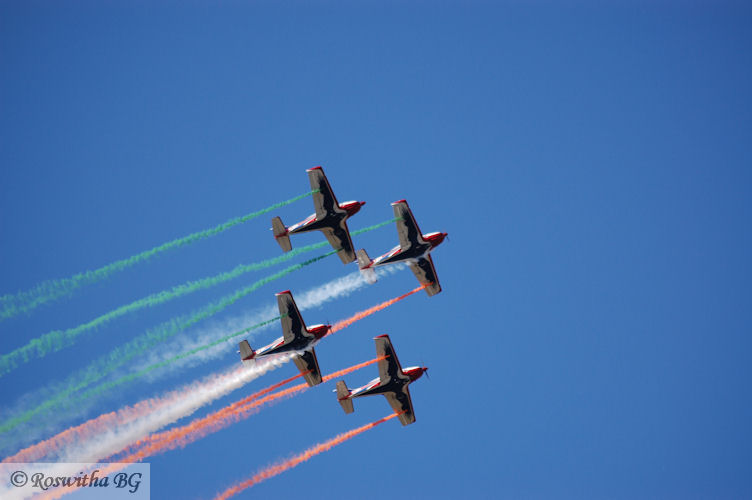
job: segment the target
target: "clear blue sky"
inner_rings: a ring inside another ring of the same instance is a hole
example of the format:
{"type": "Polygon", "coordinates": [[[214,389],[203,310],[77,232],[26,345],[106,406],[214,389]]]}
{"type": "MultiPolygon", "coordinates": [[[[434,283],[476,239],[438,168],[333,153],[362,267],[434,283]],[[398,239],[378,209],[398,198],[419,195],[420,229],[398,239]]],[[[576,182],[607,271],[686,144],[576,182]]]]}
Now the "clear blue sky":
{"type": "MultiPolygon", "coordinates": [[[[325,373],[373,357],[373,336],[389,332],[404,366],[425,362],[432,376],[411,386],[418,422],[407,428],[392,421],[253,489],[239,498],[385,498],[749,498],[752,494],[751,313],[752,196],[752,9],[742,2],[581,2],[564,6],[538,2],[356,2],[189,2],[2,2],[0,12],[0,293],[24,290],[44,279],[69,276],[307,191],[306,168],[323,164],[339,200],[367,200],[351,229],[389,219],[391,201],[407,198],[423,231],[448,231],[451,239],[433,254],[444,291],[431,299],[421,293],[333,337],[316,349],[325,373]]],[[[267,464],[390,412],[381,399],[358,400],[354,415],[344,415],[328,386],[322,386],[189,446],[152,458],[152,497],[206,498],[267,464]]],[[[57,303],[0,323],[2,353],[50,329],[73,326],[119,305],[160,289],[279,253],[266,216],[199,244],[167,254],[57,303]]],[[[76,346],[15,371],[1,381],[3,400],[12,405],[26,392],[54,381],[145,329],[265,275],[257,272],[235,282],[117,321],[76,346]]],[[[303,290],[351,271],[333,257],[258,291],[221,314],[220,320],[272,303],[274,291],[303,290]]],[[[309,324],[335,320],[415,287],[411,273],[403,273],[305,316],[309,324]]],[[[148,397],[235,363],[234,347],[223,359],[157,382],[127,387],[93,407],[90,417],[148,397]]],[[[290,364],[200,411],[200,415],[296,372],[290,364]]],[[[375,256],[398,242],[391,226],[355,239],[375,256]]],[[[275,212],[291,224],[313,212],[308,199],[275,212]]],[[[354,387],[377,376],[373,367],[345,378],[354,387]]],[[[276,327],[257,338],[260,344],[281,335],[276,327]]],[[[292,241],[297,246],[322,239],[307,234],[292,241]]]]}

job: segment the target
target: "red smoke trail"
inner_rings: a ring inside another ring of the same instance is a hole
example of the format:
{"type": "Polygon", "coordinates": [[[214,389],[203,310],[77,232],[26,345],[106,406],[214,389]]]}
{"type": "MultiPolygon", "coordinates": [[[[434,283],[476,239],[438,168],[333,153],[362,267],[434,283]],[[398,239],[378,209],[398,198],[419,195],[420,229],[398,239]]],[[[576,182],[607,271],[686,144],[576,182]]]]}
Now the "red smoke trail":
{"type": "Polygon", "coordinates": [[[360,320],[370,315],[394,304],[425,288],[428,285],[422,285],[409,292],[371,307],[354,315],[349,318],[340,321],[334,324],[327,336],[332,334],[349,326],[355,322],[360,320]]]}
{"type": "Polygon", "coordinates": [[[277,464],[267,467],[249,479],[232,486],[215,497],[215,500],[225,500],[230,497],[265,480],[277,475],[323,452],[327,451],[336,446],[380,424],[398,416],[398,412],[360,427],[339,435],[334,438],[315,446],[292,458],[277,464]]]}
{"type": "MultiPolygon", "coordinates": [[[[153,434],[146,439],[138,442],[128,449],[140,448],[118,461],[123,462],[132,462],[141,460],[152,455],[185,446],[207,435],[222,429],[255,413],[263,406],[285,397],[291,397],[309,388],[306,383],[301,384],[282,390],[259,399],[255,399],[300,376],[298,375],[256,393],[202,418],[196,419],[184,426],[153,434]]],[[[342,376],[375,363],[384,358],[375,359],[360,363],[325,376],[322,383],[342,376]]]]}

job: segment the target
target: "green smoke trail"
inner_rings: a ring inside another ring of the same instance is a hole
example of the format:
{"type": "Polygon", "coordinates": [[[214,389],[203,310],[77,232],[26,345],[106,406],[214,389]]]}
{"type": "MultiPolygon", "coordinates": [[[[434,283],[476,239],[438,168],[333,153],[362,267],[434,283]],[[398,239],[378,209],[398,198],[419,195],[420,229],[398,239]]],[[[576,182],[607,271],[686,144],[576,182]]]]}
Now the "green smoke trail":
{"type": "MultiPolygon", "coordinates": [[[[148,307],[153,307],[170,301],[187,294],[219,284],[238,277],[245,273],[266,268],[287,261],[300,254],[309,252],[320,248],[329,244],[325,241],[298,248],[279,256],[256,263],[242,264],[230,271],[195,281],[189,282],[135,301],[119,307],[88,322],[66,330],[56,330],[42,335],[30,341],[25,345],[7,354],[0,356],[0,378],[23,363],[27,363],[35,358],[40,358],[74,343],[80,335],[126,314],[148,307]]],[[[391,223],[393,219],[352,232],[356,235],[379,228],[391,223]]]]}
{"type": "MultiPolygon", "coordinates": [[[[279,320],[282,316],[276,316],[275,318],[265,321],[244,329],[225,336],[207,344],[188,350],[173,357],[150,365],[136,372],[126,375],[114,380],[106,382],[84,392],[76,399],[79,401],[93,397],[108,391],[118,386],[138,379],[157,369],[162,368],[223,343],[233,338],[244,334],[261,327],[279,320]]],[[[331,251],[328,255],[335,253],[331,251]]],[[[0,427],[0,432],[2,432],[2,427],[0,427]]]]}
{"type": "MultiPolygon", "coordinates": [[[[181,331],[219,312],[264,285],[336,253],[336,251],[331,251],[297,264],[292,265],[274,274],[257,281],[247,287],[238,290],[188,317],[173,319],[113,350],[107,355],[98,359],[85,369],[70,377],[64,387],[56,390],[54,395],[37,406],[5,421],[0,426],[0,433],[8,432],[17,426],[32,419],[35,415],[65,403],[72,403],[99,394],[116,385],[137,379],[136,373],[93,388],[80,396],[71,397],[77,392],[100,380],[110,373],[138,356],[142,356],[153,346],[169,339],[181,331]]],[[[231,335],[220,340],[225,340],[262,326],[277,319],[276,318],[253,326],[248,329],[231,335]]],[[[163,365],[157,366],[148,367],[148,371],[141,370],[139,377],[163,365]]],[[[195,350],[191,354],[212,347],[209,345],[195,350]]],[[[174,362],[190,354],[184,354],[169,361],[174,362]]]]}
{"type": "Polygon", "coordinates": [[[231,219],[214,227],[187,235],[124,259],[119,260],[92,271],[87,271],[76,274],[68,278],[44,281],[28,291],[0,296],[0,321],[32,310],[40,305],[71,294],[79,288],[102,280],[117,272],[121,271],[163,252],[193,243],[218,234],[237,225],[248,221],[276,209],[290,204],[311,195],[314,191],[306,193],[246,215],[231,219]]]}
{"type": "MultiPolygon", "coordinates": [[[[206,307],[191,316],[174,319],[133,339],[124,345],[110,351],[109,354],[91,363],[88,367],[69,377],[64,386],[55,390],[55,394],[35,407],[0,423],[0,434],[8,432],[43,412],[60,406],[66,403],[73,405],[84,399],[84,395],[74,396],[74,394],[97,382],[136,357],[142,356],[153,346],[169,339],[181,331],[217,313],[263,285],[336,253],[336,250],[288,267],[253,284],[221,299],[217,302],[206,307]]],[[[144,369],[140,375],[130,374],[110,382],[106,382],[85,392],[85,397],[89,398],[100,394],[111,388],[133,380],[165,365],[161,362],[144,369]]],[[[212,344],[176,356],[170,363],[209,348],[218,343],[247,332],[243,330],[223,338],[212,344]]],[[[356,235],[371,231],[389,224],[399,219],[392,219],[350,233],[356,235]]],[[[308,246],[318,248],[328,243],[322,242],[308,246]]],[[[268,321],[249,328],[254,329],[265,325],[268,321]]],[[[305,251],[305,247],[300,247],[300,252],[305,251]]]]}
{"type": "Polygon", "coordinates": [[[83,334],[117,318],[147,307],[154,307],[180,297],[227,281],[238,277],[248,272],[266,268],[291,259],[296,255],[317,249],[328,243],[324,242],[300,248],[296,253],[290,252],[281,256],[256,263],[239,265],[231,271],[185,283],[121,306],[94,319],[70,329],[53,331],[40,336],[30,341],[25,345],[7,354],[0,356],[0,376],[7,374],[21,364],[28,362],[35,358],[40,358],[72,344],[83,334]]]}

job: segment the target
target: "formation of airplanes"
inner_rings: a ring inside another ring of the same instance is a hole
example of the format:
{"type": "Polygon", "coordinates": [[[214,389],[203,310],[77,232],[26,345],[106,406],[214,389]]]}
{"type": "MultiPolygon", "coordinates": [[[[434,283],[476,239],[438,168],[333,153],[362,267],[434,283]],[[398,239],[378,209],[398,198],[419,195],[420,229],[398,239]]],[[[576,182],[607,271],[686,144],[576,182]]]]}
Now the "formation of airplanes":
{"type": "MultiPolygon", "coordinates": [[[[448,237],[446,232],[421,233],[406,199],[392,203],[399,244],[376,259],[370,259],[365,249],[355,250],[346,220],[356,214],[366,202],[359,201],[338,202],[322,168],[318,166],[307,170],[311,188],[315,212],[299,223],[286,227],[279,216],[272,219],[273,235],[284,252],[292,250],[290,235],[310,231],[321,231],[344,264],[356,261],[360,271],[369,283],[376,282],[375,267],[397,263],[407,263],[430,297],[442,291],[430,253],[448,237]]],[[[266,356],[289,354],[309,386],[321,384],[322,377],[314,347],[331,331],[331,325],[319,324],[307,327],[289,290],[276,294],[283,336],[265,347],[254,350],[246,339],[238,343],[241,361],[250,362],[266,356]]],[[[350,391],[343,379],[336,383],[337,400],[347,414],[354,412],[353,398],[381,394],[385,397],[403,425],[408,425],[416,421],[408,386],[427,372],[427,367],[417,366],[402,369],[388,334],[374,337],[378,359],[379,377],[359,388],[350,391]]]]}

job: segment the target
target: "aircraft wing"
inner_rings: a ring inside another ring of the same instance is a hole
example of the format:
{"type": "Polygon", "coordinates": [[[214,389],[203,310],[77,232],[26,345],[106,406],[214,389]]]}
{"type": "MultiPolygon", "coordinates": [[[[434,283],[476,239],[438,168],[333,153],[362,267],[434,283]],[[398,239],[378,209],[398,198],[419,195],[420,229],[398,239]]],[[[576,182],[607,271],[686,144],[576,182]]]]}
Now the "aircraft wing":
{"type": "Polygon", "coordinates": [[[420,283],[427,285],[425,289],[429,296],[433,296],[441,291],[441,287],[438,280],[432,259],[430,255],[427,255],[426,257],[418,259],[417,263],[410,262],[409,266],[412,271],[420,283]]]}
{"type": "MultiPolygon", "coordinates": [[[[375,338],[376,348],[378,357],[387,357],[378,362],[379,376],[382,384],[394,379],[410,380],[403,372],[388,335],[382,335],[375,338]]],[[[404,384],[400,391],[390,392],[383,392],[384,395],[395,412],[400,414],[399,418],[403,425],[407,425],[415,421],[412,403],[408,388],[408,384],[404,384]]]]}
{"type": "Polygon", "coordinates": [[[379,376],[382,384],[388,382],[393,379],[409,379],[403,372],[388,335],[382,335],[375,338],[377,357],[385,357],[385,359],[381,359],[378,363],[379,376]]]}
{"type": "Polygon", "coordinates": [[[415,419],[410,393],[407,385],[405,385],[401,391],[390,392],[384,394],[390,405],[395,412],[400,414],[398,418],[401,422],[403,426],[413,423],[415,419]]]}
{"type": "Polygon", "coordinates": [[[402,250],[406,250],[410,248],[414,245],[421,245],[426,243],[409,207],[405,200],[401,200],[392,204],[395,218],[397,218],[396,224],[400,243],[402,250]]]}
{"type": "Polygon", "coordinates": [[[321,167],[316,167],[307,170],[312,191],[315,191],[312,195],[316,213],[317,219],[321,220],[329,214],[340,213],[346,213],[339,205],[326,177],[321,167]]]}
{"type": "Polygon", "coordinates": [[[336,228],[327,228],[323,230],[323,232],[328,241],[334,249],[339,249],[338,255],[345,265],[354,261],[356,257],[353,245],[346,222],[346,220],[342,220],[336,228]]]}
{"type": "Polygon", "coordinates": [[[322,381],[322,378],[314,348],[309,351],[305,351],[302,355],[294,355],[293,360],[300,372],[304,374],[304,377],[309,386],[319,385],[322,381]]]}
{"type": "Polygon", "coordinates": [[[281,318],[281,322],[284,341],[286,345],[297,338],[306,337],[310,337],[306,329],[304,322],[290,291],[286,291],[277,294],[278,305],[281,318]]]}

